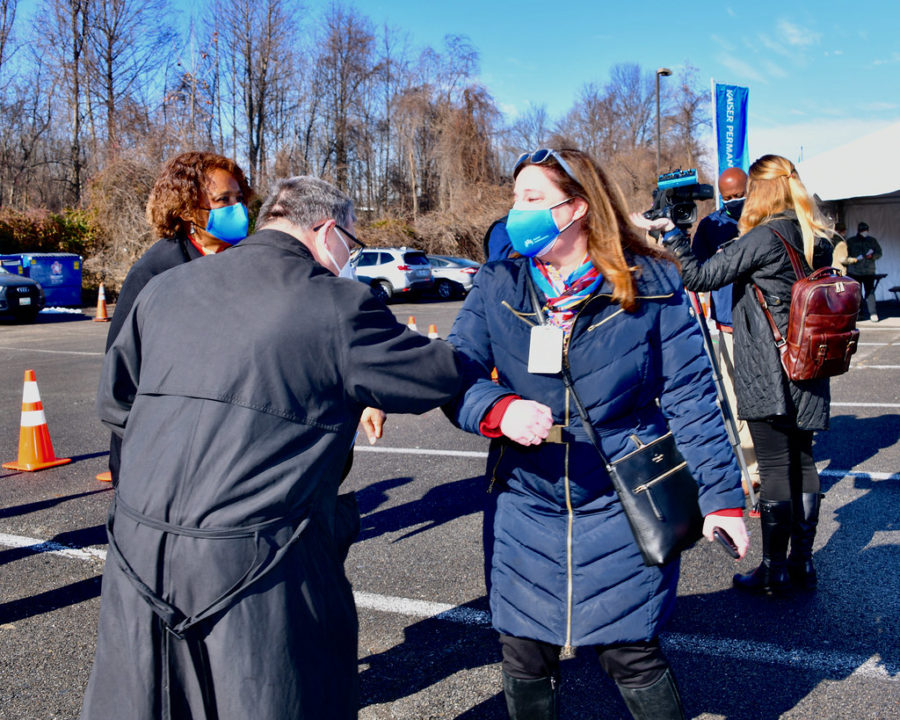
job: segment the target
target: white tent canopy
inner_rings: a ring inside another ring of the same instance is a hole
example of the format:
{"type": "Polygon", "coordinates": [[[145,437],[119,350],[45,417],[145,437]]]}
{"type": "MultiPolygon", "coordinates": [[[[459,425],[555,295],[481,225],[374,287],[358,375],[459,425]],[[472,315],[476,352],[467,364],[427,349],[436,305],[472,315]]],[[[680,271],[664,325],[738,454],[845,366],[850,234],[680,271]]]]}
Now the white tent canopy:
{"type": "Polygon", "coordinates": [[[798,164],[798,171],[805,187],[846,224],[848,236],[855,234],[858,223],[864,221],[869,225],[871,234],[878,239],[884,255],[876,264],[876,272],[888,274],[880,283],[876,293],[877,300],[894,299],[888,288],[900,285],[900,122],[798,164]]]}
{"type": "Polygon", "coordinates": [[[799,164],[798,171],[802,180],[809,191],[815,194],[823,201],[834,201],[852,198],[885,195],[900,190],[900,123],[896,123],[837,148],[821,154],[799,164]]]}

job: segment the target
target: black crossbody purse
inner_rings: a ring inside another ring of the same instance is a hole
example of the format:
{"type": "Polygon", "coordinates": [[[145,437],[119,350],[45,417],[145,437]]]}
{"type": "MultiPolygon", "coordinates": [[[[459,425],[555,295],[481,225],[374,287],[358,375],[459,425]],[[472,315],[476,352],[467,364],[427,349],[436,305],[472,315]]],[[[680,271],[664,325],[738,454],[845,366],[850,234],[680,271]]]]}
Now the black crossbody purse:
{"type": "MultiPolygon", "coordinates": [[[[677,447],[671,431],[648,443],[642,443],[636,435],[631,435],[636,449],[615,462],[611,461],[603,452],[588,414],[575,389],[568,365],[564,360],[562,367],[562,378],[574,401],[588,438],[600,456],[622,505],[645,564],[651,566],[664,564],[678,557],[681,552],[694,544],[702,535],[703,519],[698,502],[698,487],[677,447]]],[[[539,323],[544,326],[546,320],[530,273],[527,280],[532,303],[539,323]]]]}

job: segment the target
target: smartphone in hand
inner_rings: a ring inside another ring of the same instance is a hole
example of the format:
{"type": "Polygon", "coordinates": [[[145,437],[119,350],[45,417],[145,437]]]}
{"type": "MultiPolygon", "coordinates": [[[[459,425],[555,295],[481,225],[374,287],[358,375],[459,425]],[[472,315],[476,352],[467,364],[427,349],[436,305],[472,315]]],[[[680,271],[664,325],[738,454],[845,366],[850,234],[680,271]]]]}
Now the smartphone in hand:
{"type": "Polygon", "coordinates": [[[730,535],[721,528],[715,527],[713,530],[713,536],[723,547],[730,556],[735,559],[740,559],[740,554],[736,545],[730,535]]]}

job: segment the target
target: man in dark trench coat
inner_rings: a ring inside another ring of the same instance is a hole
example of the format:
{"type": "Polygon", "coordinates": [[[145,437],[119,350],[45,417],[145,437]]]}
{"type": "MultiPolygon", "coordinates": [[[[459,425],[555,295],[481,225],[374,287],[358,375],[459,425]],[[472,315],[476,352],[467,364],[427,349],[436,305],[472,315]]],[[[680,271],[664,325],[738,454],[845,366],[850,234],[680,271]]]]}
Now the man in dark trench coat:
{"type": "Polygon", "coordinates": [[[150,281],[141,292],[104,361],[97,402],[101,420],[123,439],[121,471],[109,517],[109,555],[104,573],[96,657],[83,705],[82,719],[337,720],[357,717],[357,616],[341,557],[348,541],[335,519],[337,491],[363,407],[369,406],[389,412],[423,412],[452,400],[460,384],[455,352],[444,341],[431,341],[401,325],[364,284],[347,279],[354,217],[350,199],[325,182],[308,176],[282,180],[260,210],[257,232],[227,252],[172,269],[150,281]]]}

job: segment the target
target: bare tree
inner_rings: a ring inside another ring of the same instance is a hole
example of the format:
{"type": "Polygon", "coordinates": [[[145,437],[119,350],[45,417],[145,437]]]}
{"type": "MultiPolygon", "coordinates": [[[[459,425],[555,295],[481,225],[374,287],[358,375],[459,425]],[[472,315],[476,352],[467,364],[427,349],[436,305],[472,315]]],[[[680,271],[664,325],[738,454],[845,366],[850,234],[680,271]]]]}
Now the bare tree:
{"type": "Polygon", "coordinates": [[[514,122],[509,133],[509,150],[516,156],[522,152],[538,149],[547,145],[551,134],[551,130],[546,105],[542,104],[538,105],[531,103],[526,109],[514,122]]]}
{"type": "Polygon", "coordinates": [[[377,71],[374,52],[375,38],[369,22],[352,9],[335,3],[330,8],[325,17],[324,37],[321,52],[317,59],[316,89],[324,98],[324,121],[326,125],[326,135],[330,140],[325,162],[332,164],[336,185],[347,190],[350,159],[356,150],[355,141],[359,136],[358,123],[365,110],[364,86],[377,71]]]}
{"type": "Polygon", "coordinates": [[[282,88],[288,85],[297,41],[295,14],[297,10],[296,4],[282,0],[228,0],[212,7],[207,11],[215,16],[210,24],[218,28],[218,49],[227,54],[223,63],[226,80],[217,97],[231,110],[231,129],[233,137],[233,154],[238,157],[238,139],[243,138],[250,178],[255,186],[264,186],[268,168],[267,147],[271,121],[270,114],[282,88]]]}
{"type": "Polygon", "coordinates": [[[688,64],[680,77],[681,81],[676,91],[668,94],[667,101],[668,111],[665,118],[668,131],[667,136],[668,143],[667,154],[671,165],[686,168],[696,168],[703,158],[704,152],[699,140],[699,135],[703,128],[710,126],[708,99],[706,92],[700,86],[696,79],[697,69],[688,64]]]}
{"type": "Polygon", "coordinates": [[[0,87],[3,87],[4,76],[3,71],[6,63],[13,52],[12,41],[13,37],[12,32],[17,10],[18,0],[0,0],[0,87]]]}
{"type": "Polygon", "coordinates": [[[68,162],[70,192],[75,205],[80,204],[83,190],[84,161],[82,143],[82,132],[84,88],[86,78],[85,57],[88,28],[88,10],[89,0],[44,0],[38,10],[34,25],[33,33],[37,50],[52,67],[58,82],[65,87],[69,114],[71,121],[69,139],[68,162]]]}

